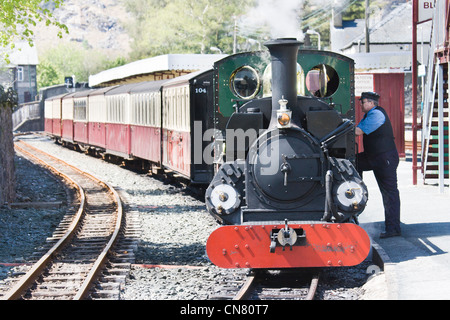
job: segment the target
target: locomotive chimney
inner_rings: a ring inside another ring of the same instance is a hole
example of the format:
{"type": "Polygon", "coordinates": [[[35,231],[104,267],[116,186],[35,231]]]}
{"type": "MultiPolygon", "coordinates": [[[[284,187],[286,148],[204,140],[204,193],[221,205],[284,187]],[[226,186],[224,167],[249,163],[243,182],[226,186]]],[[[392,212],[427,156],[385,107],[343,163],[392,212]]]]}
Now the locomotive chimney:
{"type": "Polygon", "coordinates": [[[264,44],[270,50],[272,65],[272,118],[270,126],[276,125],[274,122],[274,115],[280,108],[280,100],[284,99],[288,100],[287,107],[291,109],[296,105],[297,97],[297,60],[298,50],[301,43],[293,38],[285,38],[281,39],[272,40],[264,44]]]}

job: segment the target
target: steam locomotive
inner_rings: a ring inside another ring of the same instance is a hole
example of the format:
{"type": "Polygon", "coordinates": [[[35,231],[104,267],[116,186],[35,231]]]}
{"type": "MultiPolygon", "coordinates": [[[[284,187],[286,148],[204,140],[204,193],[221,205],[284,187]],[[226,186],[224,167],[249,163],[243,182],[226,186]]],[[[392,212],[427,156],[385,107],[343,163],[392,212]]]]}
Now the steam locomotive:
{"type": "Polygon", "coordinates": [[[212,263],[225,268],[279,268],[349,266],[361,263],[368,255],[370,248],[370,239],[364,230],[357,225],[357,217],[364,210],[368,197],[367,189],[354,167],[355,141],[353,121],[354,117],[353,60],[337,54],[320,51],[299,51],[300,43],[294,39],[278,39],[266,43],[270,53],[270,61],[261,53],[249,53],[244,56],[231,56],[218,62],[215,68],[218,87],[224,97],[224,104],[216,106],[216,125],[224,128],[216,138],[215,162],[220,164],[205,194],[207,210],[224,226],[218,228],[210,236],[207,243],[207,253],[212,263]],[[227,118],[223,109],[229,90],[242,99],[234,99],[233,110],[227,118]],[[266,78],[261,82],[258,74],[265,74],[266,78]],[[221,83],[222,79],[230,79],[228,83],[221,83]],[[308,90],[308,94],[302,94],[301,90],[308,90]],[[310,70],[306,76],[303,70],[310,70]],[[257,71],[265,67],[265,72],[257,71]],[[262,85],[263,93],[258,92],[262,85]]]}
{"type": "Polygon", "coordinates": [[[193,184],[206,185],[205,199],[208,211],[222,225],[210,235],[206,247],[210,261],[225,268],[282,268],[356,265],[363,261],[370,251],[370,239],[364,230],[357,225],[357,217],[364,210],[368,197],[367,189],[355,169],[354,100],[354,62],[349,58],[332,52],[311,50],[299,50],[300,43],[294,39],[279,39],[265,43],[269,50],[233,54],[215,62],[213,68],[166,80],[135,83],[59,95],[45,100],[45,132],[59,143],[110,159],[138,163],[147,170],[167,169],[193,184]]]}

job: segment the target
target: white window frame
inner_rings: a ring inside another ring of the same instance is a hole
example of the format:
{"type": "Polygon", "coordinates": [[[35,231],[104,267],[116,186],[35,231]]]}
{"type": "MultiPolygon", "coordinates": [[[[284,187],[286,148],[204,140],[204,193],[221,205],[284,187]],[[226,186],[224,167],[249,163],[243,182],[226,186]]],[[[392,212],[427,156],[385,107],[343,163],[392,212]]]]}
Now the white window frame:
{"type": "Polygon", "coordinates": [[[19,67],[21,66],[17,67],[17,81],[20,82],[24,81],[24,67],[19,67]]]}

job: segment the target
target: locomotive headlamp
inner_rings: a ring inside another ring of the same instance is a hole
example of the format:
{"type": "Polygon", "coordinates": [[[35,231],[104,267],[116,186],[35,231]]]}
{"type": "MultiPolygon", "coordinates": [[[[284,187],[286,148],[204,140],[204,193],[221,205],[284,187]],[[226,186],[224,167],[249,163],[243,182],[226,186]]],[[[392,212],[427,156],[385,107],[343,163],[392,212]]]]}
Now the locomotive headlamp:
{"type": "Polygon", "coordinates": [[[288,125],[290,121],[290,116],[286,113],[279,113],[278,116],[278,122],[280,126],[284,127],[288,125]]]}
{"type": "Polygon", "coordinates": [[[277,118],[278,122],[277,124],[278,128],[290,128],[291,126],[291,121],[292,111],[288,109],[287,105],[288,101],[284,97],[278,101],[280,105],[280,109],[278,110],[277,111],[277,118]]]}

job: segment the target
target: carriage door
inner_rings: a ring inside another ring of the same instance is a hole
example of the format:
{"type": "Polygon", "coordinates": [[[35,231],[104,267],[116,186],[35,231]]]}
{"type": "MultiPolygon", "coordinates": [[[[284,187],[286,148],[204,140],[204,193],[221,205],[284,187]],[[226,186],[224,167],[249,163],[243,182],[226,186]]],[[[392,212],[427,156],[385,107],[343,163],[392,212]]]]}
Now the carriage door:
{"type": "MultiPolygon", "coordinates": [[[[191,148],[191,156],[194,172],[191,174],[193,182],[198,183],[209,183],[213,176],[212,164],[214,156],[212,152],[209,153],[210,158],[208,158],[208,150],[212,150],[211,145],[213,137],[211,136],[203,136],[203,133],[207,130],[214,127],[212,110],[213,102],[212,77],[212,72],[200,78],[194,83],[191,100],[192,107],[191,110],[191,116],[193,123],[191,120],[191,136],[193,142],[191,148]],[[201,142],[201,149],[196,146],[201,142]]],[[[210,129],[208,132],[212,132],[210,129]]]]}

